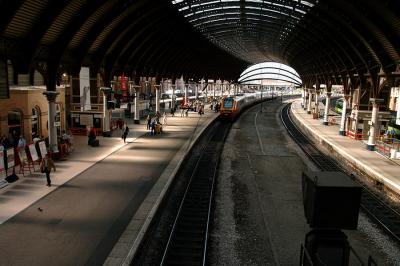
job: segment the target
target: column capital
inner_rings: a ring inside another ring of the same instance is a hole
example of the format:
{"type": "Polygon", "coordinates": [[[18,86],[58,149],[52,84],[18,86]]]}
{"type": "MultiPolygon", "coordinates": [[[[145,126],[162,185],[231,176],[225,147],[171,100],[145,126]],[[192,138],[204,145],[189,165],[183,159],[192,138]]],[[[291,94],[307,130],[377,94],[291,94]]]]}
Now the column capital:
{"type": "Polygon", "coordinates": [[[374,98],[370,98],[369,101],[373,104],[379,104],[384,102],[384,99],[374,98]]]}
{"type": "Polygon", "coordinates": [[[46,92],[42,92],[44,93],[42,94],[46,96],[48,101],[51,102],[55,102],[55,100],[57,96],[59,93],[60,92],[52,91],[44,91],[46,92]]]}

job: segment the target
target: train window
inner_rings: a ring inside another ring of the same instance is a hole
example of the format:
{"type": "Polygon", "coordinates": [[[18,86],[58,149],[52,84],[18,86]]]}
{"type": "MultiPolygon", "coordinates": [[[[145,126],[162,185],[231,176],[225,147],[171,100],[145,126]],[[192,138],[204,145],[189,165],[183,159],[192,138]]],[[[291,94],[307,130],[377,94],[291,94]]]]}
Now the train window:
{"type": "Polygon", "coordinates": [[[224,104],[223,107],[226,108],[232,108],[233,106],[233,102],[234,102],[233,98],[227,98],[224,100],[224,104]]]}

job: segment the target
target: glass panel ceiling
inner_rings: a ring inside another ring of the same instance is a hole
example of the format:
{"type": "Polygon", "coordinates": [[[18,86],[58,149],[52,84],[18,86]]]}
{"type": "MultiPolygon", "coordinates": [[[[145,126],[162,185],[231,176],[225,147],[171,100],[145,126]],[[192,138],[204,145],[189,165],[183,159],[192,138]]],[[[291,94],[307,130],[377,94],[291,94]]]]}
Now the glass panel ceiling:
{"type": "Polygon", "coordinates": [[[286,42],[291,32],[300,22],[307,13],[319,0],[272,0],[268,1],[264,0],[173,0],[172,3],[189,22],[213,42],[229,52],[249,62],[270,60],[273,56],[272,51],[272,47],[284,47],[282,44],[286,42]],[[252,49],[243,49],[237,50],[237,47],[248,47],[252,49]],[[235,30],[226,30],[227,25],[235,30]],[[220,32],[230,32],[221,36],[220,32]],[[271,41],[265,41],[267,37],[271,41]]]}

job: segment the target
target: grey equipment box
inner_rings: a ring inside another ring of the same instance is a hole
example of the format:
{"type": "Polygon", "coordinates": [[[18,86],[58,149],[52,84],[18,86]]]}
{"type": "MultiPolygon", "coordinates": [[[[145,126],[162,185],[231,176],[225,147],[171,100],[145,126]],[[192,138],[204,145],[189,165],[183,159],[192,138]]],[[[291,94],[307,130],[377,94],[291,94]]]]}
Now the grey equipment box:
{"type": "Polygon", "coordinates": [[[357,229],[359,209],[361,196],[361,186],[356,183],[348,176],[341,172],[321,172],[305,171],[302,175],[302,181],[303,201],[305,216],[310,227],[317,228],[353,229],[357,229]]]}

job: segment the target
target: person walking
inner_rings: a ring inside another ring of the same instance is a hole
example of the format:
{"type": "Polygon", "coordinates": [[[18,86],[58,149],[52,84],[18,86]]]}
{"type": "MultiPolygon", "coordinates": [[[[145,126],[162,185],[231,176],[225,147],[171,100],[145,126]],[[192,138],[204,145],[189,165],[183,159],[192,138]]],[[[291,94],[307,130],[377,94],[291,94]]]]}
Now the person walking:
{"type": "Polygon", "coordinates": [[[44,158],[42,159],[40,168],[42,173],[46,173],[47,185],[48,186],[50,187],[51,185],[50,173],[52,168],[54,169],[54,172],[56,172],[56,168],[54,163],[49,154],[46,154],[44,158]]]}
{"type": "Polygon", "coordinates": [[[150,130],[150,126],[152,117],[151,117],[149,113],[146,119],[147,123],[147,130],[150,130]]]}
{"type": "Polygon", "coordinates": [[[122,139],[123,137],[124,143],[126,143],[126,138],[129,132],[129,128],[127,124],[126,124],[123,134],[122,139]]]}

